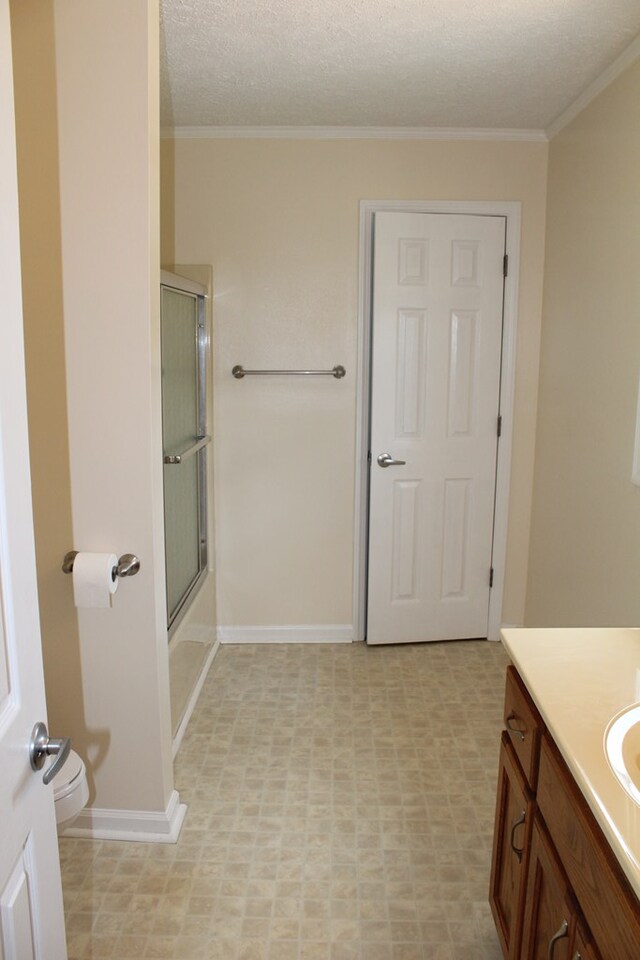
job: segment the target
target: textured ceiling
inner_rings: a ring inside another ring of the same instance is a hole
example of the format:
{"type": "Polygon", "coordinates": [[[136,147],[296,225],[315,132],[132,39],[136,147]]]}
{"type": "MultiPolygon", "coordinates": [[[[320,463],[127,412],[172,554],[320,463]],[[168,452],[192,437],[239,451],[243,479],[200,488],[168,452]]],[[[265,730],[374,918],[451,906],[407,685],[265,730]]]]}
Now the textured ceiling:
{"type": "Polygon", "coordinates": [[[166,126],[274,126],[287,125],[545,129],[622,53],[640,31],[640,0],[162,0],[162,123],[166,126]]]}

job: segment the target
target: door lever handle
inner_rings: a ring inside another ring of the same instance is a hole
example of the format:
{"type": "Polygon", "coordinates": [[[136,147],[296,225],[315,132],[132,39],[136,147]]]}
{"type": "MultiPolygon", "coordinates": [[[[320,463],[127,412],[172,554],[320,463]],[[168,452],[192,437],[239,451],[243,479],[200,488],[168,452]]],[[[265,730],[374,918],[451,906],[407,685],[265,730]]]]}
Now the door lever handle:
{"type": "Polygon", "coordinates": [[[377,462],[379,466],[385,468],[390,466],[401,465],[405,465],[406,461],[398,459],[394,459],[391,455],[387,453],[382,453],[377,458],[377,462]]]}
{"type": "Polygon", "coordinates": [[[33,729],[29,748],[30,764],[34,771],[40,770],[44,764],[47,756],[56,756],[55,761],[48,767],[43,776],[43,781],[45,785],[49,784],[63,766],[71,750],[71,738],[54,739],[49,737],[46,725],[40,721],[33,729]]]}

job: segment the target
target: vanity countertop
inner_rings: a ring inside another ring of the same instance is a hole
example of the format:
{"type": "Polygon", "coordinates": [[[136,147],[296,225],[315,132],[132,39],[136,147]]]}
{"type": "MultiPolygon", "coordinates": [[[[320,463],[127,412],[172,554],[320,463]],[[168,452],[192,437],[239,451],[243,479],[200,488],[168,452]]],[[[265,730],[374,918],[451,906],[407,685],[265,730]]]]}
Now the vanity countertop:
{"type": "Polygon", "coordinates": [[[503,643],[513,663],[526,685],[548,729],[636,893],[640,898],[640,806],[629,797],[611,770],[605,754],[604,743],[605,732],[612,718],[626,707],[640,700],[640,629],[622,628],[551,628],[547,629],[505,629],[502,633],[503,643]]]}

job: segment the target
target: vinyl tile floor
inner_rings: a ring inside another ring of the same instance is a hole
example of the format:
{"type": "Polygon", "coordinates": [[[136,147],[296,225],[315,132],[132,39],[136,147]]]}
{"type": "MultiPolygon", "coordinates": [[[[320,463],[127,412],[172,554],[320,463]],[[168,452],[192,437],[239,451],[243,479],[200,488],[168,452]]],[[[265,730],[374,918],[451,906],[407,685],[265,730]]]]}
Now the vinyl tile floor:
{"type": "Polygon", "coordinates": [[[93,958],[201,960],[502,960],[487,901],[506,655],[499,644],[480,641],[368,648],[365,644],[224,646],[215,659],[175,763],[176,787],[189,808],[179,841],[174,845],[60,839],[69,960],[93,958]]]}

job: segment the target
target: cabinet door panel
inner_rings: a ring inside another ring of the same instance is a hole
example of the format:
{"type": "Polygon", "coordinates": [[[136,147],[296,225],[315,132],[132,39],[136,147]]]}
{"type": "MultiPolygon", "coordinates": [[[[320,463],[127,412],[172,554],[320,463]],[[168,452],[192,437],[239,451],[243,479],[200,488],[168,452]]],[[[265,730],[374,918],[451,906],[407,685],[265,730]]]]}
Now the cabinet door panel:
{"type": "Polygon", "coordinates": [[[591,936],[589,935],[581,922],[577,923],[575,932],[570,952],[570,960],[601,960],[600,954],[593,943],[591,936]]]}
{"type": "Polygon", "coordinates": [[[512,750],[507,734],[503,732],[501,745],[490,893],[490,903],[504,955],[507,960],[516,960],[519,956],[522,928],[524,887],[527,871],[533,816],[534,804],[512,750]]]}
{"type": "Polygon", "coordinates": [[[569,960],[569,937],[574,923],[573,910],[570,904],[568,884],[540,819],[536,816],[533,829],[528,875],[522,951],[522,960],[569,960]]]}
{"type": "Polygon", "coordinates": [[[602,954],[609,960],[637,960],[640,956],[640,913],[637,899],[565,764],[554,745],[546,735],[542,744],[537,802],[551,838],[587,923],[602,954]]]}

